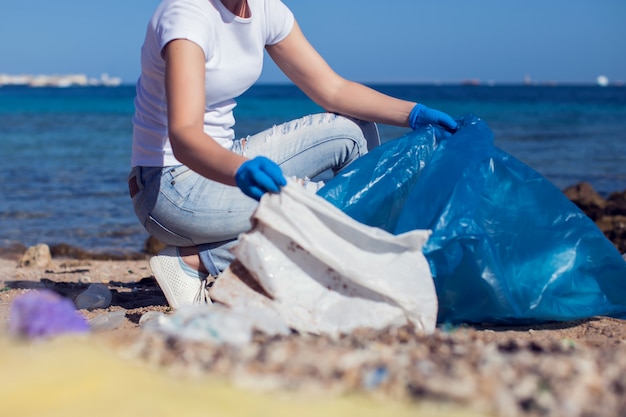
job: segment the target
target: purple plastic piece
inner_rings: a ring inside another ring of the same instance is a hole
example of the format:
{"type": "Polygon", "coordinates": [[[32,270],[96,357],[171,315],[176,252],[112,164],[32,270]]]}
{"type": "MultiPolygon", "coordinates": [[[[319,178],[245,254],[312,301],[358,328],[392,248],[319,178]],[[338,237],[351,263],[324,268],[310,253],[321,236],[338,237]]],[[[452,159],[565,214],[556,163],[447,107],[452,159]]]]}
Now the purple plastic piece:
{"type": "Polygon", "coordinates": [[[68,299],[62,297],[56,293],[49,290],[37,290],[25,294],[15,299],[11,307],[9,318],[9,332],[14,335],[32,339],[49,337],[69,333],[81,333],[89,331],[90,327],[86,320],[75,308],[74,304],[68,299]]]}

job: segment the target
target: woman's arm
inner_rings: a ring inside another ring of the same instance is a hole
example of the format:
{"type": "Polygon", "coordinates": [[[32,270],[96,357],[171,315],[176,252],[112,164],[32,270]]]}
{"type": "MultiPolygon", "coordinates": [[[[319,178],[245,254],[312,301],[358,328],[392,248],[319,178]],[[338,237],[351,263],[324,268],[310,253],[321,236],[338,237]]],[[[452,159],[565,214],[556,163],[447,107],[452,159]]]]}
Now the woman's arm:
{"type": "Polygon", "coordinates": [[[181,39],[172,41],[166,45],[163,52],[166,65],[165,81],[167,100],[169,137],[175,157],[182,163],[207,178],[229,185],[236,185],[235,176],[238,169],[247,159],[224,148],[203,131],[203,125],[205,102],[205,78],[204,53],[198,45],[188,40],[181,39]]]}
{"type": "Polygon", "coordinates": [[[315,102],[326,110],[350,116],[364,120],[400,126],[409,126],[409,116],[416,103],[398,99],[385,95],[363,85],[345,79],[335,73],[308,41],[303,34],[296,21],[290,34],[283,40],[275,45],[267,46],[267,51],[279,68],[300,88],[315,102]]]}

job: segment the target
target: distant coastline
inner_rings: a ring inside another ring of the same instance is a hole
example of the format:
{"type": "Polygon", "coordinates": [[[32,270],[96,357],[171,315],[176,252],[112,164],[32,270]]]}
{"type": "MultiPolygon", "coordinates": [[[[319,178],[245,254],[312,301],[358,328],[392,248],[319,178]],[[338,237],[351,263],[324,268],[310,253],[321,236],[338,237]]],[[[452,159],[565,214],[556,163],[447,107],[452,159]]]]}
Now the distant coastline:
{"type": "MultiPolygon", "coordinates": [[[[423,80],[411,81],[406,80],[392,81],[367,81],[361,80],[360,82],[369,86],[430,86],[497,87],[513,87],[517,86],[532,87],[570,87],[574,86],[609,87],[626,87],[626,82],[622,80],[609,81],[608,77],[600,76],[594,81],[580,82],[565,82],[532,80],[528,75],[518,82],[510,81],[503,81],[483,80],[475,78],[452,81],[440,81],[436,80],[430,81],[423,80]]],[[[13,86],[17,87],[52,88],[75,87],[107,87],[134,86],[136,83],[124,83],[121,77],[113,77],[103,72],[99,78],[91,78],[84,74],[54,74],[50,75],[40,74],[36,75],[30,74],[12,74],[0,73],[0,88],[13,86]]],[[[260,86],[275,86],[292,85],[289,81],[272,82],[259,80],[255,85],[260,86]]]]}
{"type": "Polygon", "coordinates": [[[116,87],[122,85],[122,79],[118,77],[112,77],[104,73],[98,78],[90,78],[84,74],[39,75],[23,74],[14,75],[6,74],[0,74],[0,87],[5,86],[51,87],[55,87],[94,86],[99,86],[116,87]]]}

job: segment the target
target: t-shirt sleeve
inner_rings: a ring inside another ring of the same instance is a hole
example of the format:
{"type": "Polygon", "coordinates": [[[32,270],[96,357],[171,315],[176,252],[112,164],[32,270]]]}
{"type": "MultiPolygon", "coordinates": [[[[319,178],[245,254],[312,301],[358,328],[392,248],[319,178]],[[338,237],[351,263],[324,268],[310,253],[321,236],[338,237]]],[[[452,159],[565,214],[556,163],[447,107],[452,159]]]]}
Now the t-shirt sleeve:
{"type": "Polygon", "coordinates": [[[268,24],[267,28],[266,45],[274,45],[286,38],[293,28],[295,19],[293,14],[289,8],[280,0],[266,0],[266,13],[268,24]]]}
{"type": "Polygon", "coordinates": [[[157,23],[156,31],[158,38],[161,52],[165,46],[170,42],[177,39],[184,39],[189,40],[199,45],[203,51],[206,58],[210,56],[210,52],[209,41],[211,37],[210,33],[211,29],[207,23],[206,12],[194,2],[188,1],[178,1],[169,3],[171,4],[164,10],[157,23]]]}

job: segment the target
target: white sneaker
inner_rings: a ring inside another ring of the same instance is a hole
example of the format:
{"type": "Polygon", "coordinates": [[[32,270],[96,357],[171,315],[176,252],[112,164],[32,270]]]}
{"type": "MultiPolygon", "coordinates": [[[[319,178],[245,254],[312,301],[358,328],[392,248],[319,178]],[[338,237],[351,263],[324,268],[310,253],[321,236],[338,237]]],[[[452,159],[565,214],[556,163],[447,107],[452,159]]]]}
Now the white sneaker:
{"type": "Polygon", "coordinates": [[[150,259],[150,266],[154,275],[170,306],[175,309],[185,305],[198,304],[210,304],[211,302],[208,293],[208,278],[201,279],[189,276],[181,267],[180,263],[178,247],[169,246],[150,259]]]}

